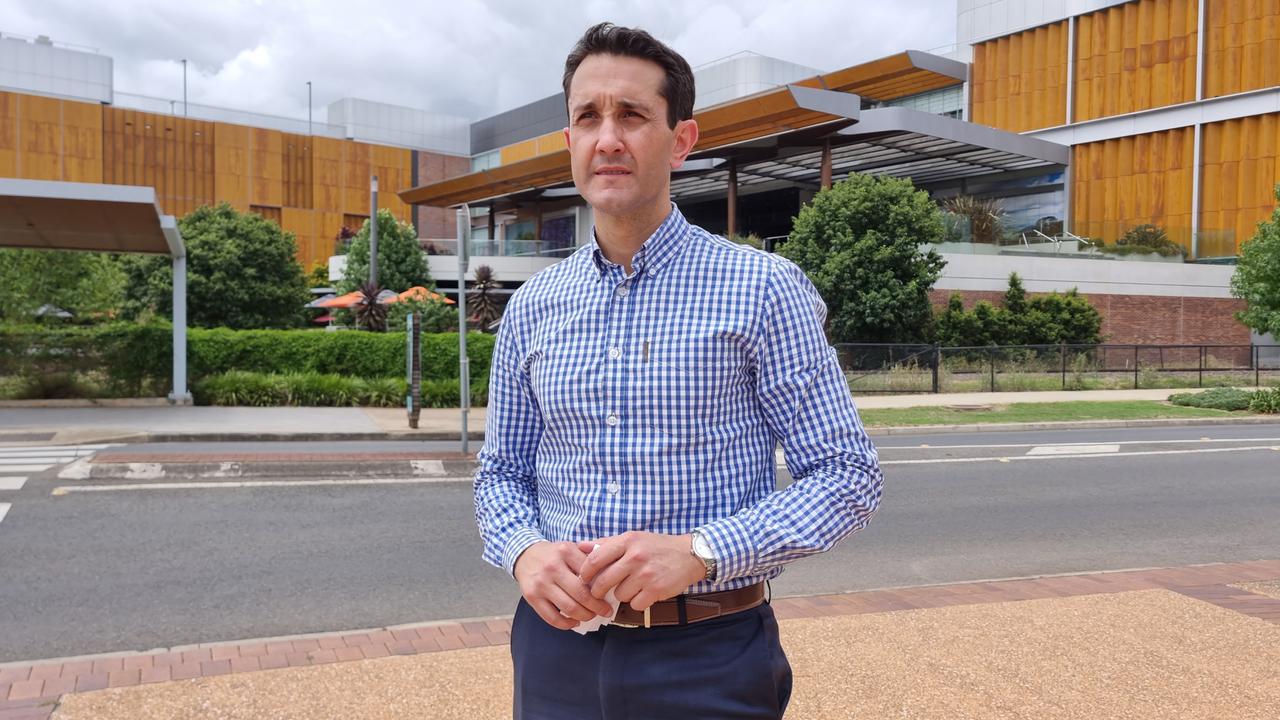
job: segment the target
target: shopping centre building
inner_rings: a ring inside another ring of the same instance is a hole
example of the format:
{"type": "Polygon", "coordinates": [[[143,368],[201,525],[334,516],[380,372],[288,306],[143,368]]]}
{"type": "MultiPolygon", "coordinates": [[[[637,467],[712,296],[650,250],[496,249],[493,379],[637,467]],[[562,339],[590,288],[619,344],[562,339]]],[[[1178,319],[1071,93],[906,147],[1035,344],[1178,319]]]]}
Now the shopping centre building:
{"type": "MultiPolygon", "coordinates": [[[[1009,273],[1017,270],[1031,292],[1079,288],[1103,313],[1113,342],[1249,343],[1251,334],[1230,317],[1241,305],[1226,292],[1231,259],[1276,204],[1272,189],[1280,176],[1280,4],[1255,0],[958,0],[956,45],[931,52],[909,50],[830,71],[746,52],[697,68],[699,144],[672,181],[673,198],[690,219],[716,232],[784,238],[798,209],[820,189],[854,171],[908,178],[940,201],[956,195],[996,198],[1006,213],[1002,242],[975,242],[962,229],[940,246],[948,262],[937,295],[960,291],[970,300],[999,294],[1009,273]],[[1092,246],[1142,224],[1155,224],[1186,249],[1187,258],[1119,259],[1092,246]]],[[[470,217],[471,268],[486,263],[512,285],[573,252],[591,234],[591,210],[573,188],[561,129],[567,123],[562,93],[478,121],[352,99],[331,104],[323,124],[130,96],[112,89],[110,57],[48,40],[0,39],[0,176],[154,185],[165,213],[180,215],[204,203],[227,201],[275,220],[297,236],[304,264],[329,261],[339,229],[361,224],[369,213],[368,175],[378,174],[383,205],[416,225],[442,289],[455,274],[455,209],[464,206],[470,217]]]]}

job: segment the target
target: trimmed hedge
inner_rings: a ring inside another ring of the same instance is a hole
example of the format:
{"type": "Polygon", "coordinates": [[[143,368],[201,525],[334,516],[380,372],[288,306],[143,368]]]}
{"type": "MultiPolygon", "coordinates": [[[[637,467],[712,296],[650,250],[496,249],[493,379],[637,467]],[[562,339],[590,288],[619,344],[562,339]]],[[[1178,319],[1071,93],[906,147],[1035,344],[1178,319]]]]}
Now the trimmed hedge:
{"type": "MultiPolygon", "coordinates": [[[[204,377],[193,386],[193,394],[197,404],[231,406],[361,406],[402,407],[408,392],[407,381],[403,378],[365,379],[334,374],[308,373],[268,374],[238,371],[204,377]]],[[[423,380],[421,407],[458,407],[460,390],[457,379],[445,380],[423,380]]],[[[473,406],[484,406],[487,402],[487,382],[470,385],[473,406]]]]}
{"type": "MultiPolygon", "coordinates": [[[[167,324],[116,324],[98,326],[54,328],[35,326],[0,326],[0,376],[36,377],[64,373],[94,373],[104,377],[107,395],[124,396],[164,395],[169,389],[172,361],[171,329],[167,324]]],[[[372,379],[405,377],[406,338],[404,333],[332,332],[317,330],[238,330],[189,328],[188,334],[188,369],[192,385],[205,377],[239,371],[266,374],[310,373],[372,379]]],[[[423,334],[422,339],[423,381],[456,379],[459,365],[457,333],[423,334]]],[[[468,333],[468,350],[471,385],[487,381],[495,336],[482,333],[468,333]]]]}

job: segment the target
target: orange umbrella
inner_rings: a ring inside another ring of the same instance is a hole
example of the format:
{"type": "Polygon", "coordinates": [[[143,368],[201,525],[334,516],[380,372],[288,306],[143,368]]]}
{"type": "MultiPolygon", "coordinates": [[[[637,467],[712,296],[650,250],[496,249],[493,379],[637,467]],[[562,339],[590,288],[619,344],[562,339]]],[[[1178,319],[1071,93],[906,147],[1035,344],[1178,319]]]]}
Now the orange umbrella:
{"type": "Polygon", "coordinates": [[[313,307],[332,308],[349,308],[359,303],[362,297],[360,291],[354,291],[349,293],[324,300],[316,302],[313,307]]]}
{"type": "Polygon", "coordinates": [[[397,298],[388,300],[388,302],[433,300],[449,304],[456,304],[453,300],[420,286],[415,286],[399,294],[397,298]]]}

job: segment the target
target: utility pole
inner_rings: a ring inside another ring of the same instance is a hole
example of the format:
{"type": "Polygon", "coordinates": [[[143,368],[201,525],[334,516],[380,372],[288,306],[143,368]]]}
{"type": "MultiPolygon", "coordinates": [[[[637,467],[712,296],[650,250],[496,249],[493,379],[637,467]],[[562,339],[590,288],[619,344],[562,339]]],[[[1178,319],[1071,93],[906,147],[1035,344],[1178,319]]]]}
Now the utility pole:
{"type": "Polygon", "coordinates": [[[312,81],[307,81],[306,83],[308,90],[308,135],[312,135],[312,81]]]}
{"type": "Polygon", "coordinates": [[[371,184],[370,217],[370,282],[377,286],[378,279],[377,266],[378,249],[377,244],[377,237],[378,226],[377,217],[378,207],[377,203],[378,181],[377,176],[373,174],[371,184]]]}
{"type": "Polygon", "coordinates": [[[183,73],[183,93],[184,117],[188,115],[187,90],[187,59],[182,59],[183,73]]]}

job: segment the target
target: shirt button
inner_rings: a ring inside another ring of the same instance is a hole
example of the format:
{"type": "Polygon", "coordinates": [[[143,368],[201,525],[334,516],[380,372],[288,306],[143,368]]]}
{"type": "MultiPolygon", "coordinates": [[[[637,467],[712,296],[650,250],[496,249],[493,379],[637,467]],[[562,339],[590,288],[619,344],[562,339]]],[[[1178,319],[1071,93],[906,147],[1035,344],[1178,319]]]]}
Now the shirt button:
{"type": "Polygon", "coordinates": [[[619,418],[614,414],[609,414],[606,419],[606,424],[610,426],[610,427],[617,426],[619,422],[619,418]]]}
{"type": "Polygon", "coordinates": [[[621,352],[620,348],[616,347],[611,347],[608,352],[609,359],[617,359],[621,356],[621,352]]]}
{"type": "Polygon", "coordinates": [[[616,292],[617,296],[622,297],[626,297],[629,292],[628,286],[624,285],[619,287],[616,292]]]}
{"type": "Polygon", "coordinates": [[[649,269],[647,273],[649,277],[653,277],[657,274],[655,269],[649,269]]]}
{"type": "Polygon", "coordinates": [[[616,495],[620,490],[620,484],[615,481],[610,481],[607,486],[608,493],[616,495]]]}

